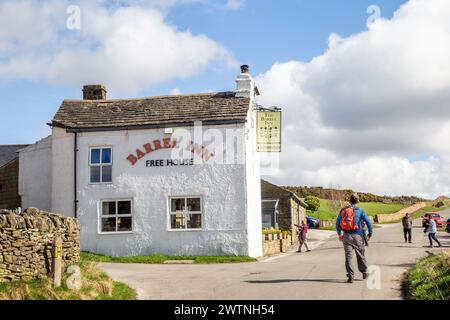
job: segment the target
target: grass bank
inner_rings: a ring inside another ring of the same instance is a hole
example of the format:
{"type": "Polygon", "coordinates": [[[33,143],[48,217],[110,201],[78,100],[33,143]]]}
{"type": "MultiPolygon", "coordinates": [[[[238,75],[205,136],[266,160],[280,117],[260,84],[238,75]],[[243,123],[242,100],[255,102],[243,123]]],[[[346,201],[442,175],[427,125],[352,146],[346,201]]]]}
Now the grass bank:
{"type": "Polygon", "coordinates": [[[68,274],[64,274],[62,280],[62,286],[58,288],[54,288],[52,284],[52,279],[48,278],[37,280],[0,283],[0,300],[132,300],[136,299],[136,292],[125,284],[113,281],[108,275],[100,270],[95,263],[82,258],[79,264],[81,272],[82,286],[80,290],[72,290],[68,289],[66,282],[69,276],[68,274]]]}
{"type": "Polygon", "coordinates": [[[450,250],[442,253],[424,258],[419,260],[415,266],[406,273],[404,286],[406,298],[412,300],[450,300],[450,250]]]}
{"type": "Polygon", "coordinates": [[[443,207],[438,207],[430,205],[420,210],[413,213],[412,216],[415,219],[419,218],[423,215],[428,212],[438,212],[450,209],[450,203],[446,203],[443,207]]]}
{"type": "Polygon", "coordinates": [[[161,264],[167,261],[180,260],[192,260],[198,264],[232,263],[253,262],[257,261],[257,259],[246,256],[169,256],[157,254],[148,256],[117,257],[113,257],[95,254],[87,252],[80,253],[86,261],[101,262],[126,263],[158,264],[161,264]]]}
{"type": "MultiPolygon", "coordinates": [[[[367,215],[371,216],[375,216],[377,214],[385,214],[394,213],[408,206],[404,204],[389,204],[378,202],[363,202],[358,204],[359,207],[365,211],[367,215]]],[[[309,216],[314,217],[326,221],[335,219],[341,207],[345,205],[344,203],[334,202],[332,200],[320,199],[320,207],[316,213],[307,212],[309,216]]]]}
{"type": "MultiPolygon", "coordinates": [[[[412,213],[411,215],[412,219],[417,219],[424,215],[425,213],[432,212],[440,212],[445,210],[450,209],[450,203],[446,203],[446,205],[442,207],[438,207],[431,205],[427,206],[422,209],[412,213]]],[[[397,223],[401,221],[401,219],[400,219],[392,221],[383,223],[384,224],[390,224],[397,223]]],[[[440,229],[444,229],[445,227],[445,223],[444,223],[442,228],[440,229]]]]}

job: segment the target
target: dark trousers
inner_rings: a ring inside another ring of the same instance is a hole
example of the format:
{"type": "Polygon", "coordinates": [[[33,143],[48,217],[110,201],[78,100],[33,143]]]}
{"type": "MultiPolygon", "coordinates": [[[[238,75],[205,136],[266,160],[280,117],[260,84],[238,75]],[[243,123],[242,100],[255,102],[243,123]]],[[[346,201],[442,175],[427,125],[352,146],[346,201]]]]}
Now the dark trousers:
{"type": "Polygon", "coordinates": [[[404,233],[404,236],[405,242],[407,241],[411,242],[412,234],[412,229],[406,228],[403,229],[404,233]]]}
{"type": "Polygon", "coordinates": [[[343,238],[343,242],[345,254],[345,265],[348,277],[353,277],[354,273],[352,265],[353,251],[355,252],[357,260],[358,270],[362,273],[367,272],[367,265],[365,257],[365,244],[362,235],[358,234],[352,234],[344,233],[343,238]]]}
{"type": "Polygon", "coordinates": [[[441,245],[441,244],[436,237],[436,233],[429,233],[428,236],[430,244],[431,247],[433,244],[432,240],[436,241],[440,247],[441,245]]]}

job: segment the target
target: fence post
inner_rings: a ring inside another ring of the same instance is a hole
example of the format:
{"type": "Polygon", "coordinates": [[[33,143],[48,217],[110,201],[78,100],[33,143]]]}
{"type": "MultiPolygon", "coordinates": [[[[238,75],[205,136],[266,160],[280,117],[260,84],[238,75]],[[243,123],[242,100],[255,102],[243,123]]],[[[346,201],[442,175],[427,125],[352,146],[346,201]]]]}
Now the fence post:
{"type": "Polygon", "coordinates": [[[60,237],[56,237],[54,241],[53,248],[53,282],[55,287],[60,287],[61,285],[62,263],[62,240],[60,237]]]}

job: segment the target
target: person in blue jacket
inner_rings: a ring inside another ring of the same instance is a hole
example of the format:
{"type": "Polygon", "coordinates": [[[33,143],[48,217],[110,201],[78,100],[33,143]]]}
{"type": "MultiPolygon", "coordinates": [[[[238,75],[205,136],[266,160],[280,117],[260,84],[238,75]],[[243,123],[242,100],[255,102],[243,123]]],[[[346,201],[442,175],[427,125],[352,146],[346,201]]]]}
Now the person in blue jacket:
{"type": "Polygon", "coordinates": [[[352,266],[353,250],[356,254],[357,262],[359,271],[362,273],[363,279],[367,279],[367,264],[365,254],[364,230],[362,224],[363,220],[368,230],[367,241],[369,241],[372,236],[372,225],[370,220],[364,211],[356,206],[359,202],[359,198],[356,193],[351,195],[350,200],[350,206],[353,208],[354,212],[355,221],[358,227],[356,231],[344,231],[341,227],[341,214],[339,214],[336,220],[336,229],[340,240],[343,244],[345,253],[345,265],[347,273],[348,283],[352,283],[354,279],[354,271],[352,266]]]}

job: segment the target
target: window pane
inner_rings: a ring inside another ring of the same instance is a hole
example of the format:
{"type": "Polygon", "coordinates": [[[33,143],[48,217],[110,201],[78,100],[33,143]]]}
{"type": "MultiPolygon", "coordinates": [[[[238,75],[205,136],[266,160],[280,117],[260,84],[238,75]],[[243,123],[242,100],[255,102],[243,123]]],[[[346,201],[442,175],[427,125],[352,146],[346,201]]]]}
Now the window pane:
{"type": "Polygon", "coordinates": [[[102,182],[112,182],[112,166],[102,166],[102,182]]]}
{"type": "Polygon", "coordinates": [[[274,210],[276,209],[275,206],[277,202],[275,201],[263,201],[262,204],[262,209],[274,210]]]}
{"type": "Polygon", "coordinates": [[[131,214],[131,201],[119,201],[118,204],[118,214],[121,215],[127,214],[131,214]]]}
{"type": "Polygon", "coordinates": [[[185,203],[185,199],[183,198],[175,198],[171,199],[171,212],[175,212],[182,211],[185,203]]]}
{"type": "Polygon", "coordinates": [[[200,198],[188,198],[187,201],[187,211],[194,212],[200,212],[201,210],[201,202],[200,198]]]}
{"type": "Polygon", "coordinates": [[[201,214],[190,214],[188,215],[187,216],[187,228],[190,229],[201,229],[202,225],[201,218],[202,217],[201,214]]]}
{"type": "Polygon", "coordinates": [[[106,149],[102,149],[102,163],[107,164],[108,164],[112,163],[111,154],[111,148],[104,148],[106,149]]]}
{"type": "Polygon", "coordinates": [[[100,162],[100,153],[101,149],[91,149],[91,156],[90,163],[93,164],[99,164],[100,162]]]}
{"type": "Polygon", "coordinates": [[[102,205],[102,215],[115,215],[116,211],[116,202],[103,202],[102,205]]]}
{"type": "Polygon", "coordinates": [[[116,218],[102,218],[102,229],[101,227],[102,232],[115,232],[116,230],[116,218]]]}
{"type": "Polygon", "coordinates": [[[97,183],[101,182],[100,179],[100,167],[98,166],[93,166],[95,167],[90,167],[90,182],[93,183],[97,183]]]}
{"type": "Polygon", "coordinates": [[[132,231],[132,218],[130,217],[121,217],[117,219],[118,221],[118,231],[132,231]]]}
{"type": "Polygon", "coordinates": [[[185,227],[185,220],[183,215],[182,214],[178,214],[176,215],[171,215],[171,228],[174,229],[184,229],[185,227]]]}

